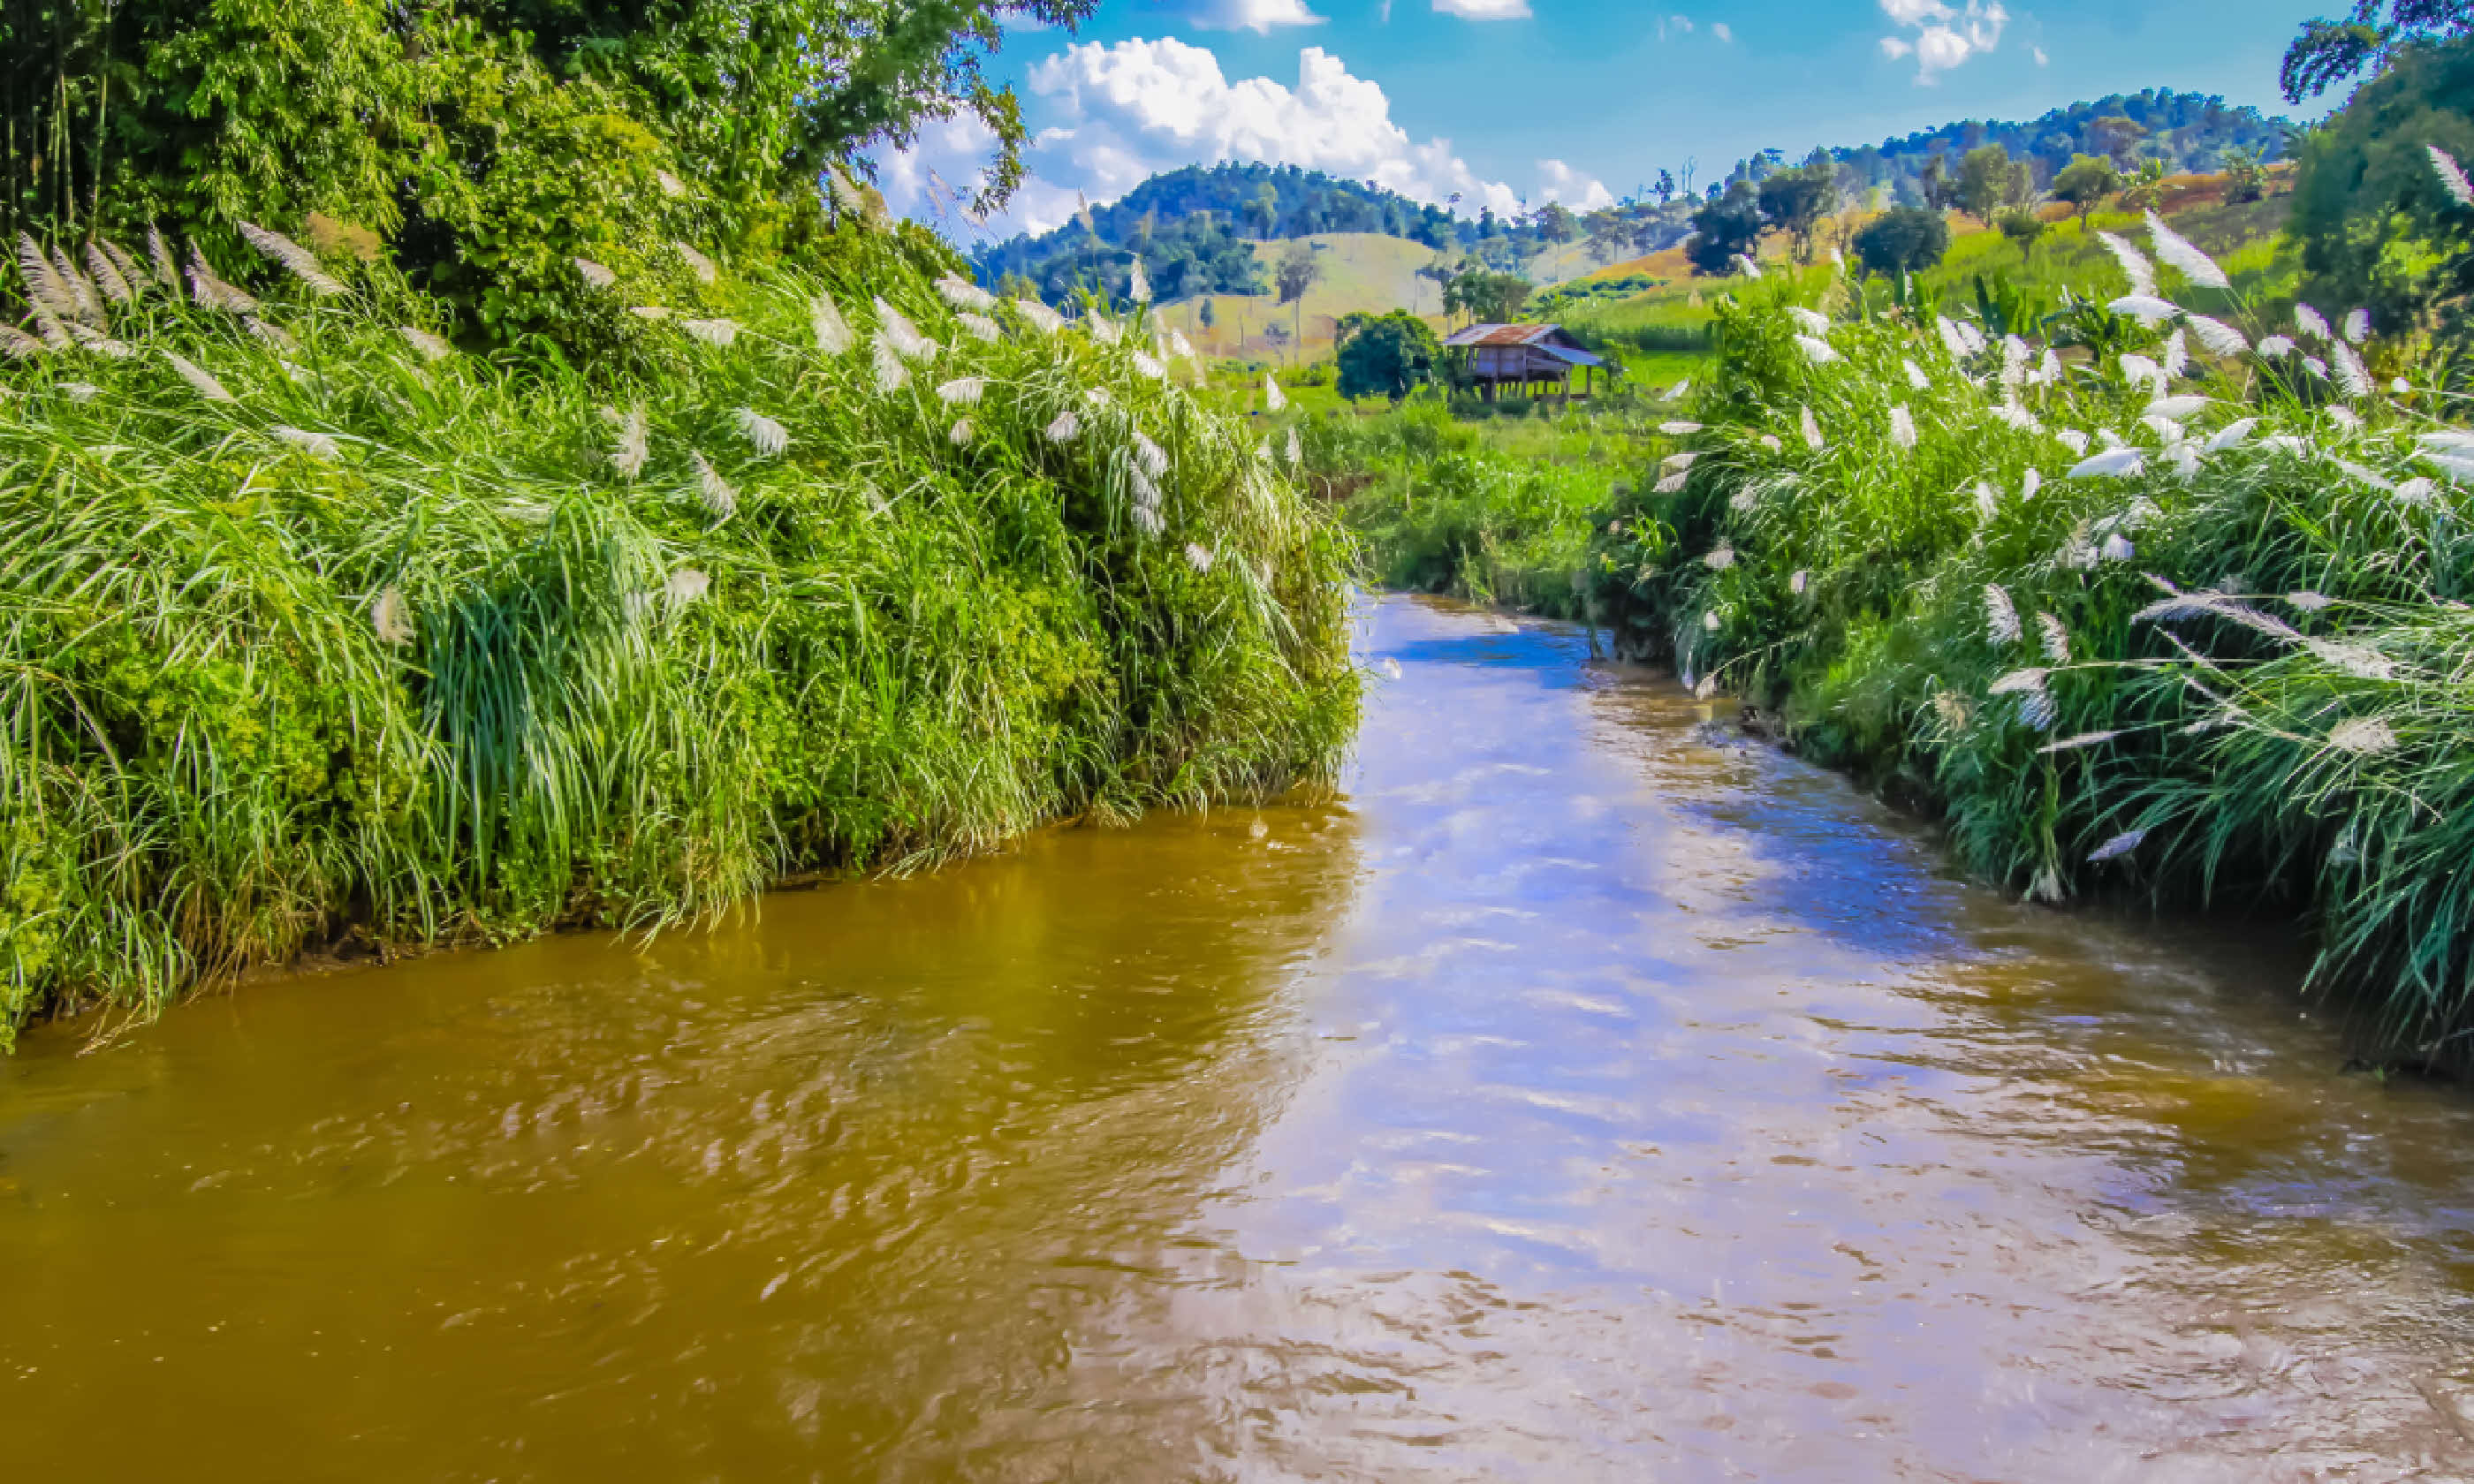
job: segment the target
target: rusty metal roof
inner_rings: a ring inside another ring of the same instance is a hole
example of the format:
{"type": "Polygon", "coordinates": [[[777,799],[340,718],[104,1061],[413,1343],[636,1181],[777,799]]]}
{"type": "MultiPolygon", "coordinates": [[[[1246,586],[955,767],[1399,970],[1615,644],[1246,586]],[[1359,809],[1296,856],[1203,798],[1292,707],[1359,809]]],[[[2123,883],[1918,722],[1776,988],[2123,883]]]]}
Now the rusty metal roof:
{"type": "Polygon", "coordinates": [[[1475,323],[1448,336],[1441,343],[1445,347],[1456,347],[1482,346],[1508,347],[1531,345],[1562,333],[1560,324],[1548,323],[1505,324],[1475,323]]]}

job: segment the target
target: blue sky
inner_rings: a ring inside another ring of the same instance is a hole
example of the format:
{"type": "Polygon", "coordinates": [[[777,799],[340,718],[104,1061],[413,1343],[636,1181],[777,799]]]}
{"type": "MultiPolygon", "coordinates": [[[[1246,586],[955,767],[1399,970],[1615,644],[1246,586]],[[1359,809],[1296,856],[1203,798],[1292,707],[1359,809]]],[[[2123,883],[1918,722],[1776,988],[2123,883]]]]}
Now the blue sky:
{"type": "MultiPolygon", "coordinates": [[[[1659,8],[1612,0],[1107,0],[1078,36],[1055,31],[1010,34],[992,70],[1018,89],[1035,139],[1032,179],[992,233],[1054,227],[1072,211],[1077,192],[1110,201],[1156,171],[1229,157],[1289,162],[1379,182],[1430,202],[1460,192],[1465,204],[1599,203],[1694,157],[1704,182],[1758,149],[1859,144],[1965,117],[2022,119],[2071,101],[2153,86],[2206,92],[2300,117],[2275,95],[2276,60],[2305,16],[2341,7],[2329,0],[2079,0],[2032,8],[2003,0],[1824,0],[1659,8]]],[[[925,215],[927,176],[967,186],[988,149],[977,125],[934,126],[911,153],[885,160],[885,187],[895,208],[925,215]]]]}

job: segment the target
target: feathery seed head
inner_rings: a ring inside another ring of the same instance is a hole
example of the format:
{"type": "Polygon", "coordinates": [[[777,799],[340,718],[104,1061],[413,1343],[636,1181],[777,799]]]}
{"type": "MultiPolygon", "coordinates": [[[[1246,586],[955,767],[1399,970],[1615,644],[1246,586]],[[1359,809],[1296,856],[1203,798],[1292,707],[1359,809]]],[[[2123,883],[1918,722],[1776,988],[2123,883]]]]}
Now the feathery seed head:
{"type": "Polygon", "coordinates": [[[2156,297],[2156,284],[2153,265],[2128,242],[2109,231],[2099,231],[2097,235],[2103,246],[2114,257],[2128,278],[2133,295],[2151,298],[2156,297]]]}
{"type": "Polygon", "coordinates": [[[315,293],[323,297],[333,297],[346,293],[345,286],[324,271],[320,261],[312,251],[282,234],[244,221],[237,224],[239,230],[252,247],[288,271],[315,293]]]}
{"type": "MultiPolygon", "coordinates": [[[[2110,838],[2098,846],[2086,859],[2091,863],[2101,863],[2130,853],[2144,841],[2147,832],[2144,828],[2124,831],[2110,838]]],[[[2114,733],[2089,734],[2099,739],[2109,737],[2114,733]]]]}
{"type": "Polygon", "coordinates": [[[728,348],[735,343],[740,327],[734,321],[724,318],[684,319],[680,325],[691,337],[703,344],[717,348],[728,348]]]}
{"type": "Polygon", "coordinates": [[[701,453],[691,450],[691,457],[697,474],[699,498],[717,522],[726,520],[734,515],[738,506],[737,492],[701,453]]]}
{"type": "Polygon", "coordinates": [[[617,276],[614,271],[599,263],[577,255],[572,259],[574,267],[587,285],[597,290],[607,290],[616,284],[617,276]]]}
{"type": "Polygon", "coordinates": [[[888,341],[885,333],[881,331],[872,342],[872,359],[876,387],[880,395],[890,395],[906,386],[910,378],[910,372],[903,358],[888,341]]]}
{"type": "Polygon", "coordinates": [[[1895,445],[1903,449],[1913,449],[1917,443],[1917,432],[1909,410],[1904,403],[1892,406],[1889,415],[1890,439],[1895,445]]]}
{"type": "Polygon", "coordinates": [[[979,403],[988,383],[986,377],[974,375],[950,380],[936,387],[936,395],[944,403],[966,405],[979,403]]]}
{"type": "Polygon", "coordinates": [[[340,447],[334,439],[325,434],[278,423],[269,429],[270,435],[279,441],[297,447],[322,461],[334,462],[340,455],[340,447]]]}
{"type": "Polygon", "coordinates": [[[964,332],[984,343],[994,343],[1001,339],[1002,331],[997,322],[982,314],[965,311],[957,314],[957,323],[964,332]]]}
{"type": "Polygon", "coordinates": [[[172,351],[158,347],[158,352],[186,382],[206,400],[231,404],[237,400],[215,377],[199,366],[172,351]]]}
{"type": "Polygon", "coordinates": [[[2152,245],[2159,258],[2181,273],[2194,283],[2216,289],[2229,289],[2230,282],[2223,271],[2203,251],[2172,229],[2151,208],[2146,212],[2146,221],[2152,245]]]}
{"type": "Polygon", "coordinates": [[[2297,302],[2293,311],[2293,319],[2298,331],[2302,334],[2324,342],[2332,338],[2331,329],[2324,318],[2312,305],[2297,302]]]}
{"type": "Polygon", "coordinates": [[[1824,365],[1838,361],[1841,357],[1837,351],[1825,341],[1807,334],[1798,334],[1793,338],[1809,364],[1824,365]]]}
{"type": "Polygon", "coordinates": [[[2469,183],[2466,174],[2452,156],[2437,146],[2426,146],[2428,156],[2445,194],[2461,207],[2474,208],[2474,183],[2469,183]]]}
{"type": "Polygon", "coordinates": [[[623,416],[613,408],[602,408],[602,415],[617,430],[617,436],[609,457],[615,470],[623,478],[633,480],[640,475],[649,457],[649,423],[645,408],[640,403],[623,416]]]}
{"type": "Polygon", "coordinates": [[[2389,724],[2378,718],[2350,718],[2332,729],[2328,736],[2328,744],[2341,751],[2361,754],[2367,754],[2387,752],[2398,746],[2398,740],[2389,724]]]}
{"type": "Polygon", "coordinates": [[[1266,410],[1275,414],[1285,409],[1287,398],[1273,374],[1267,371],[1264,377],[1263,388],[1266,410]]]}
{"type": "Polygon", "coordinates": [[[713,260],[686,242],[674,240],[671,245],[698,281],[709,285],[715,283],[717,277],[717,269],[713,260]]]}
{"type": "Polygon", "coordinates": [[[1073,441],[1079,430],[1079,420],[1076,413],[1069,409],[1059,414],[1043,431],[1044,438],[1052,443],[1063,443],[1073,441]]]}
{"type": "Polygon", "coordinates": [[[997,302],[995,296],[956,275],[946,274],[934,279],[934,288],[950,306],[959,311],[984,312],[994,308],[997,302]]]}
{"type": "Polygon", "coordinates": [[[975,430],[970,419],[964,418],[957,420],[949,430],[948,437],[949,443],[958,448],[969,446],[975,436],[975,430]]]}
{"type": "Polygon", "coordinates": [[[415,629],[409,606],[400,588],[391,586],[381,590],[372,602],[371,616],[375,634],[383,643],[395,646],[408,645],[415,636],[415,629]]]}
{"type": "Polygon", "coordinates": [[[788,433],[783,424],[750,408],[741,406],[735,414],[735,421],[739,430],[760,457],[775,457],[786,451],[790,442],[788,433]]]}
{"type": "Polygon", "coordinates": [[[2018,613],[2005,588],[1997,584],[1986,584],[1983,589],[1988,641],[1999,644],[2014,643],[2022,637],[2022,628],[2018,613]]]}

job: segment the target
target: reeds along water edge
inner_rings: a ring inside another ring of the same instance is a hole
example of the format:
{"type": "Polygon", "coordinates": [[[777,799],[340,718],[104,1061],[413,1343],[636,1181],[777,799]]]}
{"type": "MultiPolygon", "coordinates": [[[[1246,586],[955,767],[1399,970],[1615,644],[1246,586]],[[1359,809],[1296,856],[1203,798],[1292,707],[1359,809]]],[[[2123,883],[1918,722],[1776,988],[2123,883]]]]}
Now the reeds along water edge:
{"type": "Polygon", "coordinates": [[[685,244],[667,282],[589,275],[634,370],[518,363],[454,346],[424,298],[378,268],[332,265],[267,231],[268,284],[197,252],[179,277],[111,244],[115,286],[22,243],[29,326],[0,343],[0,1041],[32,1013],[89,996],[152,1010],[207,975],[353,932],[382,940],[497,939],[580,920],[648,928],[707,915],[792,869],[909,866],[993,845],[1046,818],[1256,798],[1330,779],[1357,714],[1342,606],[1348,539],[1230,424],[1113,346],[1023,311],[993,340],[956,320],[997,306],[946,285],[886,234],[857,234],[817,275],[735,276],[685,244]],[[909,374],[933,362],[945,395],[909,374]]]}

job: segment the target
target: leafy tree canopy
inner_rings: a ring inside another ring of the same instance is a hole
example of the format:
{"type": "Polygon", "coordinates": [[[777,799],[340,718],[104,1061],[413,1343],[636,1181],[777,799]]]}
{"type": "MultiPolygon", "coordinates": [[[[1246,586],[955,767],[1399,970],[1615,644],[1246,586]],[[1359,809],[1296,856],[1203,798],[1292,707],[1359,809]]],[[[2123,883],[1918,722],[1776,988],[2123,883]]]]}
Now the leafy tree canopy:
{"type": "Polygon", "coordinates": [[[819,176],[869,146],[906,144],[927,121],[970,113],[994,132],[999,154],[967,205],[982,210],[1002,203],[1020,180],[1024,132],[1013,94],[989,83],[982,68],[1009,18],[1073,27],[1096,0],[398,0],[392,4],[267,0],[51,0],[0,14],[0,108],[12,146],[0,168],[0,230],[69,238],[100,227],[128,235],[151,221],[231,249],[242,220],[301,233],[311,212],[367,229],[410,274],[503,334],[557,323],[563,299],[581,290],[571,259],[585,255],[629,275],[685,239],[730,256],[792,251],[828,219],[819,176]]]}
{"type": "Polygon", "coordinates": [[[1480,270],[1460,274],[1447,285],[1444,295],[1445,313],[1464,312],[1479,323],[1516,323],[1535,287],[1530,280],[1517,275],[1480,270]]]}
{"type": "Polygon", "coordinates": [[[1343,316],[1338,324],[1338,393],[1348,399],[1382,395],[1397,402],[1418,386],[1431,382],[1441,356],[1439,342],[1421,319],[1404,310],[1394,310],[1381,316],[1359,311],[1343,316]]]}
{"type": "Polygon", "coordinates": [[[2310,20],[2283,57],[2280,74],[2281,88],[2288,102],[2300,103],[2367,69],[2383,70],[2403,47],[2462,36],[2474,27],[2474,13],[2460,0],[2360,0],[2343,22],[2319,17],[2310,20]]]}
{"type": "Polygon", "coordinates": [[[2306,296],[2333,307],[2366,306],[2384,331],[2419,326],[2460,343],[2474,341],[2467,298],[2474,293],[2474,210],[2455,201],[2433,169],[2430,146],[2474,162],[2474,36],[2438,45],[2400,47],[2384,71],[2361,86],[2347,106],[2311,135],[2300,156],[2289,230],[2302,243],[2306,296]]]}
{"type": "Polygon", "coordinates": [[[2102,156],[2081,155],[2054,177],[2050,189],[2053,198],[2072,206],[2081,221],[2108,196],[2121,188],[2121,177],[2110,159],[2102,156]]]}
{"type": "Polygon", "coordinates": [[[1686,244],[1686,254],[1697,273],[1720,275],[1733,270],[1736,255],[1751,253],[1764,226],[1757,189],[1748,181],[1740,180],[1728,186],[1723,194],[1692,216],[1692,224],[1697,235],[1686,244]]]}
{"type": "Polygon", "coordinates": [[[1861,264],[1869,272],[1890,277],[1920,273],[1938,264],[1949,248],[1949,227],[1940,212],[1923,207],[1903,206],[1890,208],[1855,235],[1853,246],[1861,264]]]}

